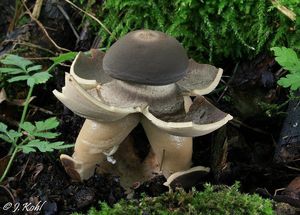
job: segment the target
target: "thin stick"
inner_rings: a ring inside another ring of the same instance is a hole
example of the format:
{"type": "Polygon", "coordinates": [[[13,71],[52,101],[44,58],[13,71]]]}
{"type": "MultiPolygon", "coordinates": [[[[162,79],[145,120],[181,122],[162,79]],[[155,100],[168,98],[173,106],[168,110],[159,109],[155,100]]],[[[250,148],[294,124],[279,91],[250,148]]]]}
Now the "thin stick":
{"type": "Polygon", "coordinates": [[[35,44],[28,42],[18,42],[18,40],[7,39],[9,40],[4,40],[4,42],[11,42],[13,43],[13,47],[12,49],[17,45],[22,45],[38,49],[45,51],[54,55],[55,56],[56,54],[52,51],[50,50],[35,44]]]}
{"type": "Polygon", "coordinates": [[[296,171],[300,171],[300,168],[295,167],[287,165],[284,165],[288,168],[296,171]]]}
{"type": "Polygon", "coordinates": [[[15,1],[15,5],[14,16],[12,20],[9,24],[8,28],[7,33],[11,33],[15,27],[15,26],[17,19],[21,18],[20,17],[22,7],[21,6],[21,5],[19,1],[15,1]]]}
{"type": "Polygon", "coordinates": [[[52,111],[45,109],[41,107],[39,107],[35,105],[29,104],[29,107],[36,109],[36,110],[44,113],[50,115],[55,115],[52,111]]]}
{"type": "Polygon", "coordinates": [[[292,11],[290,10],[286,7],[282,5],[276,0],[271,0],[272,4],[283,14],[289,18],[290,20],[295,21],[296,19],[296,14],[292,11]]]}
{"type": "Polygon", "coordinates": [[[67,21],[69,25],[77,39],[78,40],[79,40],[79,36],[76,30],[72,24],[70,18],[63,8],[58,4],[57,6],[60,11],[67,21]]]}
{"type": "Polygon", "coordinates": [[[58,45],[56,43],[49,35],[47,31],[40,21],[38,20],[34,17],[33,16],[31,12],[24,2],[23,0],[22,1],[22,2],[27,12],[33,21],[35,21],[42,30],[46,36],[54,46],[58,49],[64,51],[69,52],[71,51],[65,48],[61,47],[58,45]]]}
{"type": "Polygon", "coordinates": [[[2,183],[6,176],[8,172],[9,171],[13,161],[19,149],[18,147],[15,147],[12,154],[11,153],[11,157],[9,161],[3,174],[0,179],[0,183],[2,183]]]}
{"type": "Polygon", "coordinates": [[[229,121],[230,124],[235,125],[237,124],[244,127],[259,133],[267,135],[269,135],[271,134],[267,132],[257,128],[252,127],[244,123],[243,122],[236,119],[232,119],[234,120],[229,121]]]}
{"type": "Polygon", "coordinates": [[[222,93],[217,100],[218,103],[223,97],[227,91],[229,86],[232,82],[234,78],[237,71],[237,69],[239,64],[238,62],[235,66],[233,73],[228,82],[225,84],[226,86],[222,93]]]}
{"type": "Polygon", "coordinates": [[[43,0],[36,0],[32,14],[32,16],[36,19],[38,19],[40,15],[41,10],[43,2],[43,0]]]}
{"type": "Polygon", "coordinates": [[[286,189],[287,188],[279,188],[275,190],[274,195],[275,196],[277,196],[277,193],[280,191],[282,191],[286,189]]]}
{"type": "Polygon", "coordinates": [[[52,61],[52,58],[51,60],[52,57],[25,57],[25,59],[32,60],[48,60],[52,61]]]}
{"type": "Polygon", "coordinates": [[[27,42],[18,42],[14,44],[18,45],[22,45],[34,48],[39,49],[43,51],[47,52],[55,56],[56,54],[52,51],[48,49],[47,49],[35,44],[27,42]]]}
{"type": "Polygon", "coordinates": [[[161,161],[160,168],[159,170],[162,171],[163,162],[165,157],[165,150],[164,148],[163,153],[161,161]]]}
{"type": "Polygon", "coordinates": [[[68,3],[80,11],[84,13],[90,17],[94,20],[106,30],[104,31],[107,31],[115,40],[117,39],[112,33],[101,21],[91,14],[83,10],[79,7],[70,1],[68,0],[64,0],[68,3]]]}
{"type": "Polygon", "coordinates": [[[6,186],[0,185],[0,187],[2,187],[10,196],[13,202],[14,207],[15,205],[15,199],[12,193],[6,186]]]}

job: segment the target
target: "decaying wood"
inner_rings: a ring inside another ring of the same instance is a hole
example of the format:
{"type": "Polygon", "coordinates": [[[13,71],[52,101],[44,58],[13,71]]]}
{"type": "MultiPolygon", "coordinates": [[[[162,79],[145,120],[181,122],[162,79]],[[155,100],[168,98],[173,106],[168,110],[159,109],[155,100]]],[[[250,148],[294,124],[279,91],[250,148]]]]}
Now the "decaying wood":
{"type": "MultiPolygon", "coordinates": [[[[275,156],[275,160],[278,162],[289,162],[294,161],[300,158],[300,101],[298,98],[297,100],[293,100],[289,102],[289,105],[287,111],[287,116],[284,121],[278,142],[276,151],[275,156]]],[[[299,91],[294,95],[299,96],[300,96],[300,91],[299,91]]]]}
{"type": "Polygon", "coordinates": [[[228,145],[226,131],[226,126],[224,126],[214,133],[214,140],[212,146],[212,154],[211,165],[213,174],[216,181],[218,181],[223,171],[226,167],[227,163],[228,145]]]}

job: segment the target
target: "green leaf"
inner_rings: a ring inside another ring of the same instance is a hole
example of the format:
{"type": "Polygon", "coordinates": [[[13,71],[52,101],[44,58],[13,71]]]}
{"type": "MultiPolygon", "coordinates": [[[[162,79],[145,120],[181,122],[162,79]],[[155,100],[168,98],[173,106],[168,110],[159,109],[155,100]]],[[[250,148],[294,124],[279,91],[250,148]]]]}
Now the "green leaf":
{"type": "Polygon", "coordinates": [[[6,73],[12,75],[23,73],[25,73],[22,69],[18,68],[0,68],[0,73],[6,73]]]}
{"type": "Polygon", "coordinates": [[[33,77],[29,77],[27,80],[27,84],[29,87],[33,87],[35,84],[35,79],[33,77]]]}
{"type": "Polygon", "coordinates": [[[51,139],[55,138],[60,135],[59,133],[51,132],[37,132],[35,131],[29,134],[35,137],[40,137],[44,138],[51,139]]]}
{"type": "Polygon", "coordinates": [[[65,143],[60,141],[51,143],[47,141],[43,141],[36,139],[28,142],[27,144],[22,146],[23,147],[27,147],[31,149],[37,148],[40,152],[51,152],[55,150],[56,149],[62,149],[71,147],[75,146],[73,144],[69,144],[63,145],[63,143],[65,143]]]}
{"type": "Polygon", "coordinates": [[[25,146],[33,148],[36,148],[40,150],[38,151],[45,152],[47,151],[47,146],[49,142],[45,141],[42,141],[38,139],[35,139],[30,141],[25,145],[23,146],[25,146]]]}
{"type": "Polygon", "coordinates": [[[51,147],[57,150],[60,149],[64,149],[74,147],[75,144],[62,144],[65,142],[59,141],[57,142],[51,143],[51,147]]]}
{"type": "Polygon", "coordinates": [[[273,50],[276,57],[275,59],[282,67],[290,72],[291,73],[285,76],[287,77],[283,77],[279,79],[277,83],[282,86],[288,88],[289,86],[292,90],[296,90],[300,88],[300,60],[297,56],[296,52],[293,49],[284,47],[274,47],[270,49],[273,50]]]}
{"type": "Polygon", "coordinates": [[[33,64],[33,62],[22,57],[16,55],[8,54],[4,59],[0,60],[1,63],[7,65],[14,65],[19,67],[23,70],[26,71],[26,67],[32,64],[33,64]]]}
{"type": "Polygon", "coordinates": [[[38,72],[31,76],[34,80],[35,84],[37,84],[46,83],[50,77],[52,77],[52,75],[51,75],[47,72],[38,72]]]}
{"type": "Polygon", "coordinates": [[[41,121],[35,122],[35,125],[29,122],[24,122],[20,127],[27,132],[30,136],[51,139],[55,138],[60,135],[59,133],[55,132],[51,132],[47,131],[56,128],[59,124],[59,123],[54,116],[53,118],[50,118],[44,121],[41,121]]]}
{"type": "Polygon", "coordinates": [[[6,142],[11,143],[14,141],[12,140],[7,136],[3,134],[0,134],[0,139],[4,140],[6,142]]]}
{"type": "Polygon", "coordinates": [[[30,72],[40,70],[42,69],[42,66],[40,65],[36,65],[29,67],[27,70],[27,72],[30,72]]]}
{"type": "Polygon", "coordinates": [[[59,56],[51,58],[51,59],[54,63],[56,65],[69,60],[73,60],[76,57],[77,53],[78,52],[69,52],[61,54],[59,56]]]}
{"type": "Polygon", "coordinates": [[[276,57],[275,59],[284,69],[288,70],[293,73],[297,71],[300,72],[300,61],[297,56],[296,52],[292,49],[284,47],[275,47],[271,48],[272,52],[273,50],[276,57]]]}
{"type": "Polygon", "coordinates": [[[21,145],[23,146],[18,146],[22,149],[23,153],[27,154],[31,152],[36,152],[36,149],[35,149],[31,147],[26,145],[21,145]]]}
{"type": "Polygon", "coordinates": [[[41,141],[37,144],[36,145],[36,146],[40,152],[50,152],[54,151],[50,146],[49,142],[45,141],[41,141]]]}
{"type": "Polygon", "coordinates": [[[278,79],[278,84],[282,86],[287,88],[288,87],[292,88],[290,89],[292,90],[296,90],[300,88],[300,73],[291,73],[293,74],[289,74],[279,80],[278,79]]]}
{"type": "Polygon", "coordinates": [[[21,81],[26,80],[31,76],[28,75],[21,75],[23,76],[18,76],[8,79],[8,82],[12,83],[13,82],[21,81]]]}
{"type": "Polygon", "coordinates": [[[3,123],[0,122],[0,132],[4,133],[2,134],[0,134],[0,139],[2,139],[7,142],[12,143],[15,139],[16,138],[22,136],[22,134],[16,131],[11,129],[12,130],[7,131],[7,125],[3,123]]]}
{"type": "Polygon", "coordinates": [[[6,133],[7,131],[7,125],[1,122],[0,123],[0,132],[6,133]]]}
{"type": "Polygon", "coordinates": [[[22,136],[22,133],[16,131],[11,129],[12,130],[10,130],[6,133],[8,137],[9,136],[10,139],[14,141],[15,139],[22,136]]]}
{"type": "Polygon", "coordinates": [[[37,128],[31,123],[29,122],[25,122],[19,126],[21,127],[21,128],[30,134],[37,128]]]}
{"type": "Polygon", "coordinates": [[[35,124],[37,131],[43,131],[52,129],[56,128],[59,124],[58,120],[54,117],[53,117],[51,118],[50,118],[44,121],[41,121],[35,122],[35,124]]]}

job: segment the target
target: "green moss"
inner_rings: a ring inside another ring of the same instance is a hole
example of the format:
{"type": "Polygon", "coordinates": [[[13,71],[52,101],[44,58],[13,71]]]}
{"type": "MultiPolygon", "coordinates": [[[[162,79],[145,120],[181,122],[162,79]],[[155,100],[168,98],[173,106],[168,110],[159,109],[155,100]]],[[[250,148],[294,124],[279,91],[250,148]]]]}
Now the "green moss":
{"type": "Polygon", "coordinates": [[[101,203],[101,210],[99,211],[93,208],[88,212],[88,215],[118,215],[129,214],[133,215],[137,214],[142,215],[142,214],[163,215],[167,214],[178,215],[191,215],[195,214],[200,215],[224,215],[228,214],[243,215],[268,215],[275,214],[272,208],[272,201],[264,199],[255,194],[253,195],[243,194],[238,191],[239,186],[237,183],[231,187],[205,185],[205,189],[203,192],[193,191],[187,193],[182,190],[177,190],[173,192],[169,192],[157,197],[144,197],[138,201],[139,200],[131,200],[129,201],[123,200],[116,204],[111,208],[105,203],[101,203]]]}
{"type": "MultiPolygon", "coordinates": [[[[294,23],[275,8],[270,1],[260,0],[255,1],[249,0],[234,0],[230,1],[224,0],[209,1],[189,0],[176,0],[172,1],[158,0],[149,1],[137,0],[106,0],[101,11],[98,16],[112,33],[112,36],[101,27],[99,33],[103,42],[102,46],[110,46],[116,39],[130,31],[143,28],[157,30],[165,32],[175,37],[182,42],[185,48],[189,50],[189,55],[198,60],[205,61],[210,61],[216,64],[227,58],[235,60],[242,58],[251,58],[266,48],[267,51],[271,46],[280,46],[284,45],[288,47],[296,46],[297,37],[299,22],[299,18],[294,23]]],[[[299,17],[300,13],[297,6],[297,1],[281,0],[280,3],[295,11],[299,17]]]]}

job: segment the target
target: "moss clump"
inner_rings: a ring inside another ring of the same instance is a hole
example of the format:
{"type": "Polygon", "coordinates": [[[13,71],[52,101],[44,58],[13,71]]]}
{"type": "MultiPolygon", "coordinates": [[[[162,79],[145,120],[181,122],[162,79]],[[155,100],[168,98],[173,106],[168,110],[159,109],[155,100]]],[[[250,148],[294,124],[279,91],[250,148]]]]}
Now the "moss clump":
{"type": "Polygon", "coordinates": [[[285,6],[294,11],[297,15],[297,22],[292,21],[275,8],[271,1],[261,0],[234,0],[230,1],[224,0],[209,1],[191,0],[176,0],[172,1],[158,0],[149,1],[137,0],[106,0],[101,11],[97,14],[104,24],[112,33],[112,35],[108,34],[103,28],[100,28],[100,35],[104,46],[108,46],[118,38],[130,31],[143,28],[162,31],[177,38],[189,52],[189,55],[197,60],[209,61],[215,64],[227,58],[237,60],[243,58],[250,58],[264,50],[268,50],[273,46],[286,46],[290,47],[294,45],[299,37],[299,19],[298,0],[279,0],[278,4],[285,6]]]}
{"type": "Polygon", "coordinates": [[[129,200],[131,201],[122,200],[111,208],[105,203],[101,203],[101,210],[97,211],[94,207],[88,213],[88,215],[118,215],[129,214],[133,215],[137,214],[150,215],[165,215],[169,214],[176,215],[203,215],[224,215],[228,214],[241,215],[268,215],[275,214],[272,208],[272,203],[270,200],[264,199],[255,194],[253,195],[243,194],[238,191],[239,186],[237,183],[231,187],[205,185],[205,191],[200,192],[193,190],[187,193],[182,190],[177,190],[173,192],[165,193],[163,195],[156,197],[143,197],[139,200],[129,200]]]}

